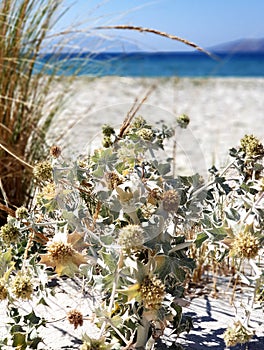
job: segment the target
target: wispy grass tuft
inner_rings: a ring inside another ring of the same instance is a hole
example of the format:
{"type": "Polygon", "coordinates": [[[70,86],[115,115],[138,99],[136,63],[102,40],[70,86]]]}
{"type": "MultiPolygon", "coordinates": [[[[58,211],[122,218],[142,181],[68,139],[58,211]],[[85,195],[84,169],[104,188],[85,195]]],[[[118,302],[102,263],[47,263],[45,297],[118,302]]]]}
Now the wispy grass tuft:
{"type": "Polygon", "coordinates": [[[43,158],[45,149],[45,143],[44,139],[55,112],[58,107],[58,101],[49,108],[45,108],[46,114],[43,113],[47,95],[49,94],[51,85],[55,77],[55,68],[51,75],[45,75],[45,64],[42,69],[35,69],[48,32],[59,18],[57,11],[61,3],[61,0],[2,0],[0,6],[0,177],[1,183],[0,196],[0,221],[4,222],[6,213],[1,209],[5,207],[14,208],[30,202],[30,191],[32,180],[32,163],[43,158]]]}

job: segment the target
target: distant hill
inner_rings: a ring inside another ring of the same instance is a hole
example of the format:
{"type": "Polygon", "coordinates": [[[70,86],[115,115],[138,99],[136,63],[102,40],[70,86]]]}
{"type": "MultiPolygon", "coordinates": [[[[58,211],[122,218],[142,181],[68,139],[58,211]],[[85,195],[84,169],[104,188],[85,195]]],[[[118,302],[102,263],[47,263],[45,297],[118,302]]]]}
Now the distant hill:
{"type": "Polygon", "coordinates": [[[264,38],[260,38],[262,39],[241,39],[234,41],[220,44],[209,48],[208,50],[211,52],[221,53],[222,52],[243,53],[264,53],[264,38]]]}

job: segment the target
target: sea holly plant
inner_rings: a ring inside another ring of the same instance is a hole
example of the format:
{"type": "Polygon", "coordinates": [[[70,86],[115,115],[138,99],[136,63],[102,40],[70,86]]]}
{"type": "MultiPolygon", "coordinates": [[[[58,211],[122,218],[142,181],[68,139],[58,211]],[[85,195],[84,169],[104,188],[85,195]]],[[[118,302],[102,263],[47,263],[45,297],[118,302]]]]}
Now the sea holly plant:
{"type": "MultiPolygon", "coordinates": [[[[33,211],[20,207],[1,229],[2,260],[0,290],[1,300],[6,301],[8,315],[15,321],[10,324],[10,337],[4,340],[4,344],[14,344],[23,348],[37,348],[42,336],[32,330],[45,325],[45,321],[32,310],[26,315],[21,313],[17,305],[17,300],[37,299],[38,303],[45,303],[49,290],[47,282],[54,277],[81,279],[83,284],[98,296],[91,310],[93,321],[98,328],[97,338],[86,332],[81,349],[153,349],[165,336],[165,329],[175,335],[174,340],[182,332],[191,330],[192,319],[184,315],[185,293],[195,275],[201,277],[207,263],[217,268],[225,265],[226,260],[231,259],[236,273],[236,284],[240,278],[255,288],[254,301],[261,304],[263,273],[257,263],[263,241],[263,176],[263,145],[252,136],[246,136],[241,142],[240,149],[231,149],[232,163],[220,173],[215,167],[210,170],[211,177],[207,184],[198,173],[191,176],[174,176],[172,169],[173,159],[165,156],[166,139],[175,138],[175,128],[164,127],[155,128],[140,116],[133,120],[125,121],[119,131],[107,125],[103,126],[102,147],[97,149],[91,154],[72,160],[65,159],[59,146],[52,146],[49,159],[36,165],[34,171],[37,190],[33,211]],[[242,275],[243,261],[248,261],[254,268],[255,276],[242,275]]],[[[251,319],[247,312],[247,320],[237,322],[241,327],[230,327],[225,336],[227,343],[239,342],[239,336],[233,334],[230,329],[246,330],[251,319]]],[[[76,328],[85,324],[85,319],[80,310],[73,309],[68,313],[67,320],[76,328]]],[[[178,127],[186,128],[190,119],[184,115],[178,118],[178,127]]],[[[241,343],[250,337],[244,337],[241,343]]]]}

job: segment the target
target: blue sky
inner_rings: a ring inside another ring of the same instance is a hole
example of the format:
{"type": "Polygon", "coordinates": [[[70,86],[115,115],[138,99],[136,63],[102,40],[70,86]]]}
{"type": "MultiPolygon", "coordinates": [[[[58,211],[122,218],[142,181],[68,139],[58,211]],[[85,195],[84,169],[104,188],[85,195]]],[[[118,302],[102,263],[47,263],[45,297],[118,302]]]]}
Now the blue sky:
{"type": "MultiPolygon", "coordinates": [[[[64,6],[71,6],[56,30],[68,28],[74,24],[80,24],[83,29],[89,30],[97,25],[130,24],[153,28],[179,36],[194,42],[199,45],[205,48],[224,42],[236,40],[242,38],[264,38],[264,24],[263,20],[264,10],[264,0],[258,0],[149,0],[64,0],[64,6]]],[[[107,31],[105,33],[127,39],[134,44],[147,50],[169,51],[183,51],[188,49],[185,45],[163,38],[150,34],[130,33],[127,31],[117,31],[111,32],[107,31]]]]}

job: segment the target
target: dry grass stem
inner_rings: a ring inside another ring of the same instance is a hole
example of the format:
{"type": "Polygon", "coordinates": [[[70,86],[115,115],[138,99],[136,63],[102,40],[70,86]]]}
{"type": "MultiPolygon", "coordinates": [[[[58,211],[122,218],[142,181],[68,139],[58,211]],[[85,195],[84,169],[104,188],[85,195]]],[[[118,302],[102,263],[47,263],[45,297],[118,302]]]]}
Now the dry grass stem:
{"type": "Polygon", "coordinates": [[[202,52],[206,54],[214,59],[218,59],[217,56],[202,48],[196,44],[186,39],[164,32],[155,29],[147,28],[139,26],[127,25],[111,25],[109,26],[99,26],[94,29],[96,29],[100,30],[105,29],[110,29],[127,30],[131,30],[141,32],[146,32],[165,37],[174,40],[178,41],[194,48],[197,50],[202,52]]]}

